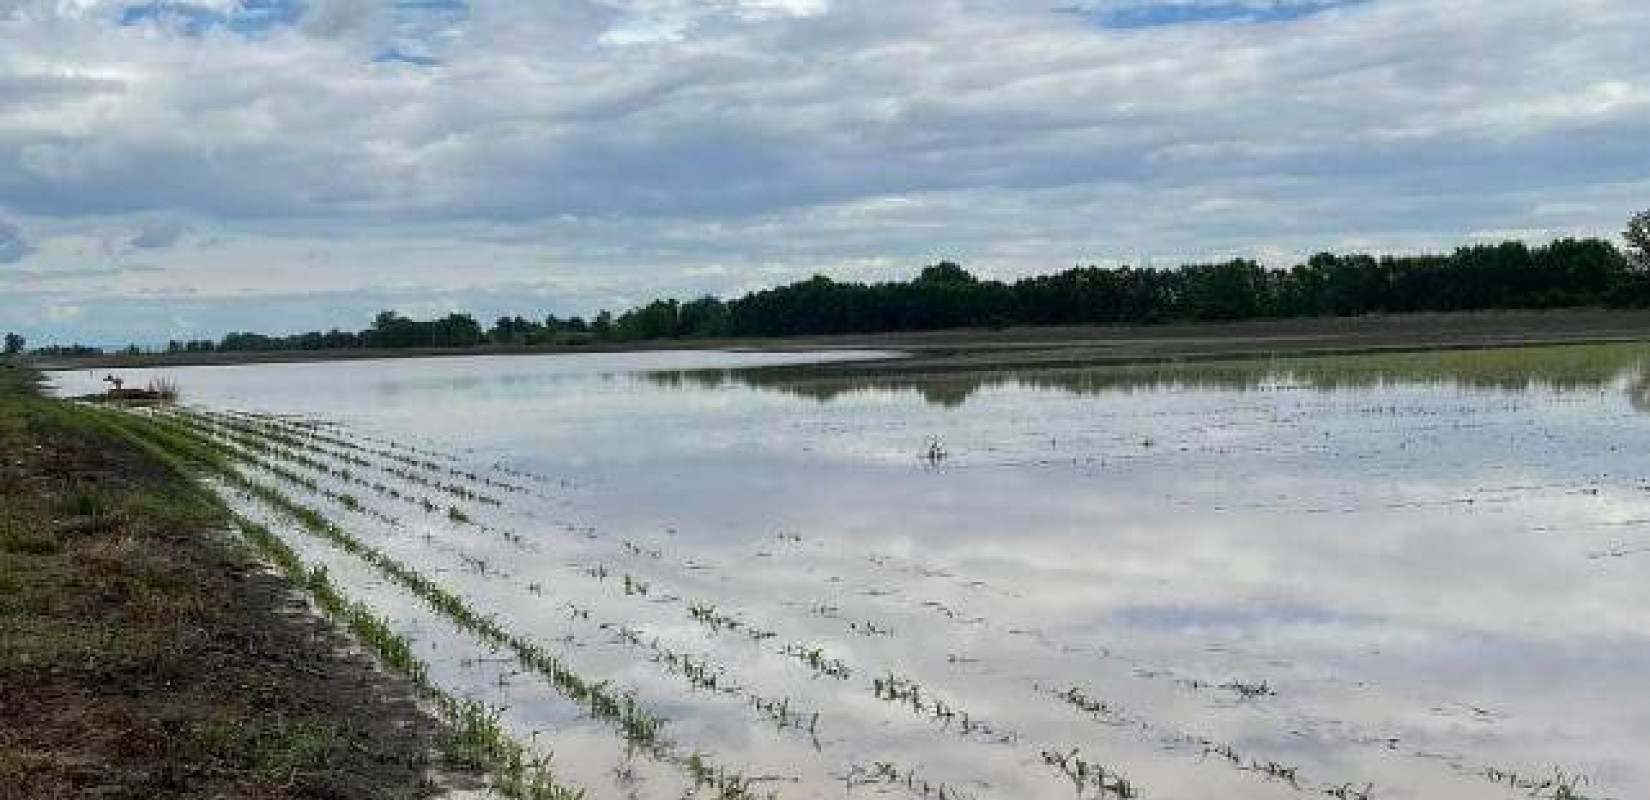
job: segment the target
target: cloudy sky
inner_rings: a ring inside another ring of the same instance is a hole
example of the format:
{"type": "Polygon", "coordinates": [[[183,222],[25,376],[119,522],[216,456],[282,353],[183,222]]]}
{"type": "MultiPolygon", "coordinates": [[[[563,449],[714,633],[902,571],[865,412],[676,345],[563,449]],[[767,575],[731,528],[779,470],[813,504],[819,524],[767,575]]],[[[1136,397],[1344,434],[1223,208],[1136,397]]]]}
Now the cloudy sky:
{"type": "Polygon", "coordinates": [[[35,341],[143,342],[245,329],[276,331],[365,324],[373,310],[584,313],[662,295],[728,294],[821,272],[843,278],[891,278],[943,257],[1000,278],[1088,263],[1154,263],[1243,255],[1278,263],[1321,249],[1422,250],[1479,239],[1615,233],[1633,209],[1650,204],[1650,2],[1634,0],[236,0],[166,1],[0,0],[0,328],[25,330],[35,341]]]}

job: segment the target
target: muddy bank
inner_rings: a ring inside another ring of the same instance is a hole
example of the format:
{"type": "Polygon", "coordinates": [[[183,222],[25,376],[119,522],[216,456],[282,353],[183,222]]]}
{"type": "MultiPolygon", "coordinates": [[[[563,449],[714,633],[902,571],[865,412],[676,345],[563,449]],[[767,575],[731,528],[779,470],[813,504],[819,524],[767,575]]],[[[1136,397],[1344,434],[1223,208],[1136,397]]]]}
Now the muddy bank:
{"type": "Polygon", "coordinates": [[[1650,340],[1650,311],[1565,310],[1536,312],[1496,312],[1291,320],[1153,327],[1016,329],[992,332],[941,332],[869,339],[863,345],[901,350],[903,358],[762,369],[765,374],[819,377],[839,377],[966,373],[999,370],[1048,370],[1177,362],[1210,362],[1261,358],[1494,349],[1548,345],[1603,344],[1650,340]]]}
{"type": "Polygon", "coordinates": [[[33,373],[0,365],[0,751],[0,782],[7,796],[38,798],[254,797],[259,798],[413,798],[436,793],[426,776],[439,765],[444,732],[416,703],[408,685],[383,673],[313,612],[290,583],[266,570],[227,529],[222,509],[188,479],[173,473],[68,404],[38,397],[33,373]]]}

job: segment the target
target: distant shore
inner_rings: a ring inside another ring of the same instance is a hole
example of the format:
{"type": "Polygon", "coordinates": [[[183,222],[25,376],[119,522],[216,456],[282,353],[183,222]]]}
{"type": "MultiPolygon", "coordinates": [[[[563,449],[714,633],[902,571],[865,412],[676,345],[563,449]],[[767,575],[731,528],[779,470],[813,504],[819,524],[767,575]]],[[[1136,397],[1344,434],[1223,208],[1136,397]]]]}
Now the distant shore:
{"type": "Polygon", "coordinates": [[[899,353],[895,358],[814,365],[809,369],[845,374],[880,374],[894,372],[949,372],[1015,368],[1059,368],[1183,360],[1210,360],[1295,355],[1321,355],[1643,341],[1650,341],[1650,310],[1569,309],[1545,311],[1509,311],[1272,320],[1149,326],[1032,327],[751,339],[681,339],[539,347],[486,346],[461,348],[364,349],[172,353],[34,358],[31,365],[42,370],[124,369],[464,356],[496,356],[687,350],[734,350],[768,352],[811,350],[878,350],[899,353]]]}

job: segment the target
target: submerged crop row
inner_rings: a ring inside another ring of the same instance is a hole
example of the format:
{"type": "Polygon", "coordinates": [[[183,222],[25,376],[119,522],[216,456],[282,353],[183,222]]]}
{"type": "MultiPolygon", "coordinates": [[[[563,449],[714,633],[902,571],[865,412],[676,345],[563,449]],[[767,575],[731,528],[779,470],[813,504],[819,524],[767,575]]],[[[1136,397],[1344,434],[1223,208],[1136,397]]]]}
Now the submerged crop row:
{"type": "MultiPolygon", "coordinates": [[[[980,721],[927,692],[913,681],[891,675],[871,681],[873,696],[938,721],[947,729],[955,723],[957,732],[965,736],[984,735],[991,741],[1014,741],[1018,734],[995,732],[992,725],[980,721]]],[[[660,647],[657,641],[645,644],[635,632],[629,632],[628,643],[653,649],[652,660],[666,665],[672,673],[684,676],[693,687],[719,691],[741,692],[738,687],[727,683],[720,671],[701,659],[660,647]]],[[[811,733],[817,729],[819,713],[801,714],[791,711],[788,699],[769,700],[752,693],[749,704],[784,728],[793,726],[811,733]]],[[[1239,769],[1267,774],[1297,786],[1294,770],[1271,762],[1244,762],[1230,748],[1184,734],[1175,739],[1200,742],[1204,753],[1226,756],[1239,769]]],[[[843,660],[825,658],[820,648],[791,643],[779,649],[812,669],[818,674],[846,679],[852,670],[843,660]]],[[[713,633],[744,628],[757,640],[774,636],[774,632],[748,628],[741,620],[706,603],[689,603],[690,617],[705,624],[713,633]]],[[[1099,776],[1092,788],[1104,795],[1121,786],[1133,792],[1133,785],[1113,770],[1079,758],[1073,762],[1080,778],[1099,776]]],[[[236,443],[257,451],[282,455],[283,449],[257,445],[255,438],[259,426],[228,426],[237,429],[236,443]]],[[[648,596],[649,583],[624,574],[625,596],[648,596]]],[[[339,497],[276,467],[276,475],[339,502],[339,497]]],[[[298,454],[294,460],[301,466],[345,479],[325,463],[298,454]]],[[[660,551],[627,540],[621,544],[627,552],[658,560],[660,551]]],[[[223,428],[204,418],[193,421],[207,423],[202,433],[221,433],[223,428]]],[[[608,573],[599,564],[589,575],[602,580],[608,573]]],[[[1046,763],[1066,772],[1066,761],[1044,759],[1046,763]]],[[[309,516],[309,525],[326,525],[322,515],[309,516]]],[[[1271,693],[1269,688],[1242,692],[1246,696],[1271,693]]],[[[954,620],[956,613],[941,607],[954,620]]],[[[335,456],[324,449],[315,451],[335,456]]]]}
{"type": "MultiPolygon", "coordinates": [[[[875,663],[850,664],[848,660],[825,655],[832,635],[822,643],[783,642],[779,631],[764,627],[761,617],[748,617],[737,609],[725,609],[707,597],[689,602],[672,593],[670,569],[676,565],[676,557],[663,555],[659,548],[628,539],[601,544],[624,549],[618,561],[608,560],[612,566],[586,561],[578,574],[601,580],[610,576],[615,579],[604,582],[608,590],[635,600],[638,609],[661,603],[677,603],[713,637],[732,631],[762,644],[771,639],[781,640],[763,646],[808,668],[816,676],[846,681],[863,674],[874,695],[890,705],[943,723],[938,727],[968,733],[979,733],[975,720],[949,703],[937,700],[934,690],[903,677],[875,669],[875,663]]],[[[1374,794],[1367,784],[1307,782],[1298,767],[1240,752],[1231,745],[1203,738],[1121,711],[1075,685],[1062,683],[1061,691],[1039,693],[1092,715],[1114,731],[1123,723],[1143,722],[1145,738],[1165,745],[1164,752],[1183,752],[1213,763],[1225,762],[1241,771],[1257,774],[1304,792],[1347,800],[1360,800],[1374,794]]],[[[232,462],[240,462],[268,472],[300,492],[321,496],[352,513],[372,505],[373,497],[352,504],[347,493],[329,490],[330,479],[350,481],[352,476],[337,473],[346,467],[331,460],[352,451],[334,446],[319,448],[308,442],[296,459],[286,459],[278,452],[265,452],[262,459],[251,445],[257,430],[249,426],[221,443],[217,453],[232,462]],[[289,461],[296,469],[283,468],[276,460],[289,461]],[[321,473],[319,482],[305,472],[321,473]]],[[[684,652],[680,647],[664,648],[637,630],[616,625],[613,629],[631,645],[652,650],[652,659],[674,674],[681,675],[690,686],[717,692],[732,688],[742,692],[749,691],[718,667],[713,657],[684,652]]],[[[1118,789],[1126,789],[1130,796],[1140,791],[1136,785],[1115,769],[1069,747],[1048,747],[1029,751],[1040,755],[1044,763],[1067,777],[1083,794],[1123,796],[1118,789]]],[[[1264,672],[1273,680],[1204,680],[1152,669],[1144,673],[1195,693],[1226,696],[1215,703],[1234,701],[1243,706],[1265,702],[1276,693],[1276,677],[1264,672]]],[[[780,727],[794,727],[811,732],[818,724],[817,712],[801,713],[784,697],[769,699],[750,692],[749,703],[758,713],[781,723],[780,727]]],[[[1484,776],[1497,783],[1525,785],[1537,793],[1565,791],[1565,797],[1579,797],[1579,781],[1549,781],[1539,778],[1496,779],[1485,769],[1484,776]]],[[[987,625],[983,617],[970,616],[962,605],[926,601],[920,604],[960,624],[987,625]]],[[[901,767],[901,782],[887,781],[882,785],[914,793],[926,783],[901,767]]],[[[309,524],[337,526],[327,520],[327,514],[295,502],[289,512],[301,518],[305,510],[313,514],[309,524]]],[[[502,572],[493,568],[500,560],[489,554],[490,561],[478,560],[476,569],[489,578],[510,577],[509,565],[502,572]]],[[[880,595],[872,595],[877,605],[890,604],[902,608],[918,598],[895,597],[883,602],[880,595]]],[[[448,515],[457,524],[468,522],[468,512],[451,505],[448,515]]],[[[864,622],[863,627],[888,636],[889,621],[864,622]]],[[[419,482],[391,472],[387,488],[395,492],[394,481],[419,482]]],[[[541,595],[546,584],[540,575],[527,589],[541,595]]],[[[327,435],[342,442],[344,431],[334,427],[327,435]]],[[[287,441],[271,441],[276,450],[288,451],[287,441]]],[[[1029,637],[1048,646],[1064,646],[1060,642],[1029,637]]],[[[749,787],[750,782],[722,781],[728,785],[749,787]]],[[[900,618],[888,618],[895,626],[908,627],[900,618]]],[[[1285,682],[1286,695],[1295,694],[1296,687],[1285,682]]],[[[458,557],[470,563],[468,556],[453,548],[458,557]]],[[[928,780],[926,786],[953,786],[928,780]]],[[[957,695],[963,701],[975,699],[971,694],[957,695]]],[[[856,624],[864,610],[852,612],[856,624]]],[[[949,790],[948,797],[958,797],[954,788],[949,790]]],[[[583,619],[589,620],[590,610],[585,608],[583,619]]],[[[290,425],[302,427],[299,422],[289,421],[290,425]]],[[[921,635],[908,629],[907,635],[921,635]]],[[[382,572],[384,566],[371,564],[382,572]]],[[[408,505],[421,506],[416,500],[408,505]]]]}
{"type": "MultiPolygon", "coordinates": [[[[330,619],[346,629],[387,668],[408,679],[422,698],[450,727],[443,748],[452,764],[484,770],[491,776],[491,789],[516,800],[582,800],[586,791],[561,783],[550,764],[550,759],[512,738],[498,722],[498,712],[475,700],[455,696],[430,681],[428,667],[414,655],[410,641],[364,604],[350,600],[321,567],[307,567],[295,551],[267,528],[230,511],[243,538],[286,578],[306,590],[316,607],[330,619]]],[[[194,448],[171,432],[93,410],[94,419],[153,458],[180,473],[193,474],[200,465],[216,466],[211,452],[194,448]]]]}
{"type": "MultiPolygon", "coordinates": [[[[386,447],[370,447],[343,437],[322,433],[318,427],[300,427],[292,420],[266,415],[223,413],[215,415],[218,419],[231,419],[280,435],[303,439],[309,446],[335,453],[348,452],[370,454],[402,465],[397,473],[419,482],[435,480],[422,477],[420,473],[462,479],[482,486],[517,493],[529,491],[525,487],[452,465],[457,463],[456,457],[427,450],[397,447],[392,444],[386,447]],[[423,457],[410,456],[396,451],[406,449],[423,457]],[[447,458],[451,463],[442,464],[431,457],[447,458]]],[[[499,501],[449,482],[440,486],[446,490],[473,495],[469,498],[494,506],[499,501]]]]}
{"type": "MultiPolygon", "coordinates": [[[[239,442],[277,449],[296,459],[303,459],[312,464],[321,464],[305,452],[334,459],[355,467],[374,470],[465,501],[494,506],[503,504],[498,499],[450,480],[446,481],[426,476],[417,468],[391,463],[379,463],[344,448],[325,446],[315,437],[283,429],[272,423],[247,422],[233,415],[182,411],[175,414],[194,423],[215,428],[239,442]]],[[[346,468],[321,467],[349,480],[357,477],[346,468]]],[[[479,476],[463,472],[479,482],[479,476]]],[[[332,438],[324,441],[342,441],[332,438]]]]}
{"type": "MultiPolygon", "coordinates": [[[[585,688],[567,682],[569,674],[558,662],[528,643],[516,640],[417,573],[343,532],[315,510],[298,505],[266,486],[249,482],[248,489],[270,504],[283,509],[315,533],[365,561],[409,588],[469,629],[498,644],[509,645],[526,664],[536,668],[576,700],[585,688]]],[[[794,711],[788,698],[769,699],[726,683],[720,672],[706,661],[661,646],[656,640],[647,642],[635,633],[620,628],[622,641],[652,650],[652,659],[685,678],[693,688],[748,694],[750,706],[776,723],[780,729],[794,728],[812,735],[818,730],[819,713],[794,711]]],[[[1019,734],[1002,731],[926,691],[913,680],[892,676],[872,680],[868,687],[874,697],[941,724],[941,729],[954,728],[959,735],[1001,743],[1018,741],[1019,734]]],[[[778,649],[781,654],[794,658],[819,674],[845,678],[853,670],[842,660],[825,658],[820,648],[792,643],[778,649]]],[[[689,604],[690,615],[713,629],[741,627],[731,616],[717,613],[707,606],[689,604]]],[[[653,745],[652,731],[622,720],[620,726],[628,739],[653,745]]],[[[623,585],[625,596],[648,596],[649,584],[624,574],[623,585]]],[[[609,703],[592,707],[598,713],[618,710],[609,703]]],[[[605,568],[590,573],[600,581],[607,576],[605,568]]],[[[1106,794],[1106,786],[1094,787],[1106,794]]]]}
{"type": "Polygon", "coordinates": [[[484,769],[493,776],[492,788],[508,797],[526,800],[582,800],[586,790],[567,786],[558,779],[548,757],[537,753],[510,736],[499,722],[500,712],[472,699],[458,698],[430,681],[427,665],[413,655],[411,642],[365,605],[348,599],[332,581],[323,567],[307,568],[295,553],[266,527],[241,517],[236,521],[243,535],[291,581],[306,588],[316,606],[327,616],[350,631],[358,641],[370,649],[384,665],[411,680],[424,700],[435,708],[451,729],[445,748],[447,757],[457,764],[484,769]]]}
{"type": "MultiPolygon", "coordinates": [[[[659,736],[663,721],[643,711],[630,695],[616,695],[604,685],[583,680],[538,645],[510,633],[416,571],[346,533],[319,512],[294,501],[272,487],[247,478],[229,465],[235,460],[246,460],[261,468],[254,455],[210,440],[207,432],[166,425],[166,433],[184,447],[211,461],[244,491],[292,518],[306,529],[366,563],[409,590],[451,620],[485,640],[512,650],[522,663],[548,678],[566,697],[588,705],[594,716],[615,720],[625,739],[648,748],[664,759],[688,763],[668,756],[668,746],[659,736]]],[[[706,662],[661,646],[657,641],[645,642],[632,632],[628,642],[654,651],[652,658],[697,687],[715,690],[723,689],[718,672],[706,662]]],[[[749,706],[784,729],[793,728],[814,736],[819,723],[819,713],[794,711],[791,701],[747,693],[749,706]]],[[[695,780],[711,780],[708,786],[727,798],[748,797],[750,783],[726,768],[704,768],[705,756],[693,754],[695,780]]],[[[645,594],[636,580],[627,576],[627,595],[645,594]]],[[[324,490],[300,479],[297,486],[324,494],[324,490]]],[[[965,723],[961,728],[964,733],[980,732],[983,727],[965,723]]],[[[945,719],[956,716],[941,706],[936,718],[945,719]]],[[[798,659],[808,664],[807,653],[817,649],[807,647],[798,659]]],[[[827,670],[846,669],[839,661],[827,670]]]]}
{"type": "Polygon", "coordinates": [[[428,606],[478,639],[511,651],[521,664],[543,677],[566,698],[588,709],[593,717],[611,722],[622,737],[663,761],[682,767],[699,785],[725,800],[741,800],[754,797],[750,782],[729,768],[713,766],[703,754],[678,755],[662,734],[664,720],[635,701],[633,694],[612,689],[605,681],[587,680],[542,646],[503,628],[497,621],[471,607],[465,600],[408,566],[357,539],[313,509],[296,502],[274,488],[244,476],[224,451],[194,432],[125,414],[126,419],[113,424],[176,459],[208,467],[235,487],[297,522],[305,530],[366,564],[424,601],[428,606]]]}
{"type": "MultiPolygon", "coordinates": [[[[812,736],[817,733],[820,713],[797,710],[789,698],[769,698],[744,690],[728,681],[721,670],[714,667],[704,658],[673,650],[660,644],[656,639],[646,640],[635,631],[616,625],[623,643],[646,650],[650,660],[663,666],[672,674],[680,676],[693,688],[746,695],[747,704],[782,730],[794,729],[812,736]]],[[[286,481],[338,503],[348,510],[362,511],[360,504],[348,502],[353,498],[326,489],[305,478],[272,464],[252,453],[226,448],[223,452],[267,471],[286,481]]],[[[288,508],[289,512],[308,526],[328,526],[324,514],[309,508],[288,508]]],[[[648,583],[624,575],[624,586],[626,595],[648,596],[648,583]]],[[[481,574],[487,574],[491,568],[488,562],[459,552],[457,557],[481,574]]],[[[195,432],[209,436],[216,431],[210,428],[198,428],[195,432]]],[[[316,462],[305,465],[325,472],[326,467],[316,462]]],[[[268,449],[253,445],[248,448],[257,452],[272,452],[268,449]]],[[[536,584],[529,591],[543,592],[536,584]]],[[[399,524],[392,518],[388,518],[390,524],[399,524]]]]}

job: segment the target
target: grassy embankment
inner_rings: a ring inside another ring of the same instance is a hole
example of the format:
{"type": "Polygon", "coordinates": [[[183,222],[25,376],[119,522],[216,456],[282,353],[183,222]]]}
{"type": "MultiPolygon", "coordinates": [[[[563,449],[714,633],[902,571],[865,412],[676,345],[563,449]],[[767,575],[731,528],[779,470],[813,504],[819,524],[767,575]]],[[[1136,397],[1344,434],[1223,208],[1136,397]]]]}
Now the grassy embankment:
{"type": "MultiPolygon", "coordinates": [[[[460,768],[488,766],[486,720],[443,726],[419,708],[416,681],[391,677],[373,663],[345,651],[348,642],[295,598],[296,583],[261,566],[255,530],[246,541],[234,536],[233,518],[214,496],[155,453],[108,424],[105,412],[40,397],[34,372],[0,365],[0,788],[17,798],[114,797],[400,798],[431,795],[431,765],[460,768]]],[[[393,668],[393,643],[364,641],[362,620],[341,599],[328,609],[322,583],[304,582],[323,610],[345,622],[360,641],[393,668]]],[[[260,551],[281,566],[277,549],[260,551]]]]}

